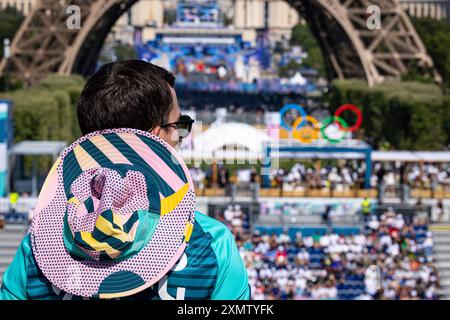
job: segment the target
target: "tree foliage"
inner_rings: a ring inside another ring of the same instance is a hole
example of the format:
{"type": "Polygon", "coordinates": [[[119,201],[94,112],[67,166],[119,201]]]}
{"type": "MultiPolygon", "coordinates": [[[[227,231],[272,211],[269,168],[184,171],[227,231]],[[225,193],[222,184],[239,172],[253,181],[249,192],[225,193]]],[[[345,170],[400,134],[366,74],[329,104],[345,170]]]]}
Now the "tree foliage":
{"type": "MultiPolygon", "coordinates": [[[[81,134],[76,115],[76,103],[83,87],[84,83],[84,78],[77,76],[64,77],[64,76],[51,75],[39,84],[31,88],[22,89],[0,93],[0,99],[9,99],[13,101],[13,116],[14,140],[16,143],[24,140],[44,140],[65,141],[69,144],[76,140],[81,134]]],[[[47,173],[52,161],[51,157],[47,156],[42,156],[37,159],[37,167],[38,173],[43,175],[47,173]]],[[[32,162],[32,158],[27,155],[24,159],[24,166],[25,174],[31,174],[32,162]]]]}
{"type": "Polygon", "coordinates": [[[304,23],[300,23],[293,27],[291,38],[291,45],[301,46],[308,56],[303,62],[303,66],[316,69],[321,76],[325,76],[325,70],[324,61],[321,49],[318,44],[316,39],[312,33],[308,25],[304,23]]]}
{"type": "Polygon", "coordinates": [[[64,76],[51,75],[39,84],[31,88],[17,90],[10,92],[0,93],[0,99],[11,99],[13,103],[14,139],[16,143],[23,140],[61,140],[70,143],[80,136],[80,132],[76,116],[76,103],[83,87],[84,83],[84,78],[77,76],[64,77],[64,76]]]}
{"type": "MultiPolygon", "coordinates": [[[[333,91],[330,96],[330,105],[333,112],[341,105],[348,103],[357,105],[363,112],[364,119],[363,126],[359,133],[359,137],[367,141],[376,148],[380,148],[384,146],[399,150],[441,150],[450,143],[449,117],[450,111],[450,99],[442,94],[441,90],[438,85],[413,82],[389,82],[370,88],[361,80],[334,81],[333,91]]],[[[352,119],[347,119],[350,123],[354,123],[352,119]]]]}
{"type": "Polygon", "coordinates": [[[0,58],[3,58],[4,48],[3,43],[4,39],[9,39],[11,43],[24,18],[22,14],[13,7],[8,6],[4,9],[0,11],[0,58]]]}
{"type": "Polygon", "coordinates": [[[137,59],[137,53],[133,46],[124,44],[119,44],[114,47],[114,52],[116,56],[118,61],[121,61],[133,59],[137,59]]]}
{"type": "Polygon", "coordinates": [[[413,22],[427,49],[434,62],[436,68],[443,78],[444,84],[448,92],[450,89],[450,56],[449,52],[450,44],[450,20],[445,19],[438,21],[433,19],[423,18],[414,18],[413,22]]]}
{"type": "Polygon", "coordinates": [[[279,76],[283,78],[288,78],[293,77],[298,70],[303,66],[295,61],[291,60],[285,65],[280,67],[278,71],[279,76]]]}

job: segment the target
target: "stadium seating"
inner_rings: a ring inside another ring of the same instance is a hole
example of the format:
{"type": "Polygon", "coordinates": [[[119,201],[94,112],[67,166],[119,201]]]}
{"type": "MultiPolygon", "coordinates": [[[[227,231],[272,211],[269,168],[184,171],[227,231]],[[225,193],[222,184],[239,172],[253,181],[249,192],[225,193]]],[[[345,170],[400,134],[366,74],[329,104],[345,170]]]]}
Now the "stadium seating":
{"type": "Polygon", "coordinates": [[[296,227],[284,228],[279,226],[255,225],[255,232],[246,239],[241,234],[239,240],[241,251],[248,268],[253,289],[257,290],[260,297],[280,299],[337,299],[344,300],[381,298],[386,299],[438,299],[441,291],[437,270],[433,264],[431,235],[427,224],[421,219],[406,219],[390,210],[378,218],[370,218],[364,227],[296,227]],[[370,265],[379,271],[379,276],[370,273],[370,265]],[[302,281],[306,281],[307,285],[301,285],[302,281]],[[295,285],[295,294],[291,291],[295,285]]]}

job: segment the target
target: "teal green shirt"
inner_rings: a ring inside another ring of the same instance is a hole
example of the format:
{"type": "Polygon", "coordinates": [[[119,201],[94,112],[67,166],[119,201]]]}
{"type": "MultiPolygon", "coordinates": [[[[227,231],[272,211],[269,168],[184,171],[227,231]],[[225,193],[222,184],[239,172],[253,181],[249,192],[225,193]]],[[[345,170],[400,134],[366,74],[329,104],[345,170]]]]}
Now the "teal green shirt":
{"type": "MultiPolygon", "coordinates": [[[[207,299],[220,300],[250,300],[250,292],[247,273],[232,234],[226,226],[212,218],[197,212],[193,232],[188,246],[183,256],[175,267],[155,285],[134,296],[127,297],[127,299],[177,300],[203,300],[207,299]]],[[[22,242],[13,261],[3,276],[3,282],[0,293],[0,300],[23,300],[28,299],[59,300],[82,299],[61,291],[50,283],[39,269],[32,253],[30,235],[27,235],[22,242]]]]}

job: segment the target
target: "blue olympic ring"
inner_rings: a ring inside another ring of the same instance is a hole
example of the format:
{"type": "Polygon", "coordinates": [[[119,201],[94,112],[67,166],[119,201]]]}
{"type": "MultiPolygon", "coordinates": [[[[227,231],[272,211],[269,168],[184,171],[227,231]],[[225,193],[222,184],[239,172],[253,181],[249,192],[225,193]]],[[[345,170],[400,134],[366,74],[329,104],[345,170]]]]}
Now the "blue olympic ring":
{"type": "Polygon", "coordinates": [[[301,123],[294,129],[298,130],[307,124],[307,119],[306,121],[307,116],[306,112],[304,109],[301,105],[293,104],[287,104],[280,110],[281,122],[281,126],[289,132],[293,131],[292,125],[287,125],[283,117],[286,112],[293,109],[297,110],[300,114],[301,118],[303,119],[301,123]]]}

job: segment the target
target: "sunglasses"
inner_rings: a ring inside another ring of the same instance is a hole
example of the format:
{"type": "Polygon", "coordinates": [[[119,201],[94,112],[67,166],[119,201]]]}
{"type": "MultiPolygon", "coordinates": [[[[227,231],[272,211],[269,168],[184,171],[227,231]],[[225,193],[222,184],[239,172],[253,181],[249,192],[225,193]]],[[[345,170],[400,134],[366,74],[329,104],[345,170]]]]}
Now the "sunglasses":
{"type": "Polygon", "coordinates": [[[195,121],[190,116],[186,115],[181,115],[178,121],[176,122],[164,124],[159,127],[164,128],[172,127],[175,128],[178,132],[178,137],[179,135],[180,139],[184,139],[189,136],[192,130],[193,125],[195,121]]]}

